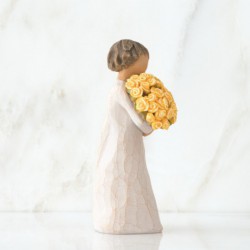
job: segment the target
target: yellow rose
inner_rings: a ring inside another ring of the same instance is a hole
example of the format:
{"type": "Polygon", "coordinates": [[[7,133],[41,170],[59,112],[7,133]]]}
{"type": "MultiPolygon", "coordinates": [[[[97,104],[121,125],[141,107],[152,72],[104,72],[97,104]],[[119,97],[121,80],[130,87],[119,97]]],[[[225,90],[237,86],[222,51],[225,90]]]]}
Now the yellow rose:
{"type": "Polygon", "coordinates": [[[153,102],[149,101],[149,106],[148,111],[153,113],[157,111],[158,110],[158,106],[156,102],[152,101],[153,102]]]}
{"type": "Polygon", "coordinates": [[[177,119],[177,116],[175,115],[170,119],[169,120],[169,121],[171,125],[175,123],[177,119]]]}
{"type": "Polygon", "coordinates": [[[166,109],[165,103],[164,103],[162,98],[158,98],[156,101],[156,102],[159,107],[159,108],[164,109],[166,109]]]}
{"type": "Polygon", "coordinates": [[[153,101],[157,100],[157,98],[155,94],[156,93],[149,93],[148,95],[148,99],[149,101],[153,101]]]}
{"type": "MultiPolygon", "coordinates": [[[[157,80],[157,78],[152,74],[147,73],[147,76],[148,80],[153,79],[155,79],[156,82],[157,80]]],[[[153,80],[153,81],[154,81],[155,80],[153,80]]]]}
{"type": "Polygon", "coordinates": [[[162,86],[163,92],[169,92],[169,91],[162,83],[162,86]]]}
{"type": "Polygon", "coordinates": [[[160,88],[164,93],[164,86],[162,82],[158,81],[156,81],[155,87],[160,88]]]}
{"type": "Polygon", "coordinates": [[[173,117],[175,116],[175,111],[171,108],[169,108],[167,112],[167,119],[169,120],[173,117]]]}
{"type": "Polygon", "coordinates": [[[162,122],[157,120],[153,122],[152,123],[151,125],[154,130],[158,129],[162,127],[162,122]]]}
{"type": "Polygon", "coordinates": [[[171,125],[167,118],[164,118],[162,121],[162,129],[166,129],[167,130],[170,126],[171,125]]]}
{"type": "Polygon", "coordinates": [[[165,92],[164,93],[165,97],[168,99],[169,103],[173,102],[173,98],[172,94],[168,91],[167,91],[165,92]]]}
{"type": "Polygon", "coordinates": [[[145,81],[147,78],[147,74],[145,73],[141,73],[139,76],[138,80],[143,81],[145,81]]]}
{"type": "Polygon", "coordinates": [[[174,101],[173,103],[172,101],[171,106],[172,109],[177,111],[176,103],[174,101]]]}
{"type": "Polygon", "coordinates": [[[150,78],[147,80],[150,85],[150,86],[154,86],[156,83],[156,79],[154,78],[150,78]]]}
{"type": "Polygon", "coordinates": [[[136,99],[136,110],[141,111],[139,112],[146,111],[147,111],[149,107],[149,103],[147,99],[147,97],[138,97],[140,98],[136,99]]]}
{"type": "Polygon", "coordinates": [[[135,74],[129,77],[131,78],[128,79],[134,80],[138,80],[139,76],[140,75],[135,74]]]}
{"type": "Polygon", "coordinates": [[[136,88],[132,88],[130,91],[130,95],[134,98],[138,98],[142,96],[143,92],[143,91],[142,87],[134,87],[136,88]]]}
{"type": "Polygon", "coordinates": [[[148,112],[146,116],[146,122],[147,120],[150,124],[151,123],[155,121],[155,119],[154,115],[150,112],[148,112]]]}
{"type": "Polygon", "coordinates": [[[149,82],[145,81],[142,81],[140,84],[143,89],[146,93],[149,93],[150,91],[150,86],[149,82]]]}
{"type": "Polygon", "coordinates": [[[151,87],[150,91],[151,89],[151,93],[153,93],[158,97],[163,97],[164,96],[164,92],[159,88],[153,87],[151,87]]]}
{"type": "Polygon", "coordinates": [[[162,99],[163,106],[167,109],[168,107],[169,109],[169,103],[168,99],[164,96],[162,99]]]}
{"type": "Polygon", "coordinates": [[[130,89],[138,87],[139,85],[137,81],[132,79],[128,79],[125,84],[125,87],[128,89],[130,89]]]}
{"type": "Polygon", "coordinates": [[[167,111],[162,109],[157,109],[159,110],[155,112],[155,117],[159,120],[160,120],[165,117],[167,116],[167,111]]]}

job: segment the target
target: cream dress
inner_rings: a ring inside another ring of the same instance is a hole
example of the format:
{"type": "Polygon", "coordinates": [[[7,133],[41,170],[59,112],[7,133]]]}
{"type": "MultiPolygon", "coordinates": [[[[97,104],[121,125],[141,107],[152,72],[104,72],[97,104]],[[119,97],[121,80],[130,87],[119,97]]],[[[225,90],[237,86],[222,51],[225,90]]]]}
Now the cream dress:
{"type": "Polygon", "coordinates": [[[142,133],[148,133],[152,131],[151,126],[136,112],[124,86],[125,81],[117,79],[109,94],[107,111],[104,124],[102,128],[95,166],[93,174],[93,210],[92,217],[94,230],[102,233],[119,234],[157,233],[162,232],[163,228],[160,221],[156,201],[154,196],[148,171],[145,159],[145,152],[142,133]]]}

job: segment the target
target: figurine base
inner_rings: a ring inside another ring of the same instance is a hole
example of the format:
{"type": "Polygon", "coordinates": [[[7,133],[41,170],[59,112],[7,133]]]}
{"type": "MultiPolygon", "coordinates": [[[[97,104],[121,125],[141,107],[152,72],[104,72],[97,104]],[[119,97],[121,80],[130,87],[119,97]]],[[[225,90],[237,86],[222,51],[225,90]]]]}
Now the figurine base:
{"type": "Polygon", "coordinates": [[[113,232],[104,231],[96,229],[93,230],[99,233],[106,234],[122,235],[135,234],[150,234],[163,233],[163,230],[156,231],[138,232],[115,232],[111,231],[113,232]]]}

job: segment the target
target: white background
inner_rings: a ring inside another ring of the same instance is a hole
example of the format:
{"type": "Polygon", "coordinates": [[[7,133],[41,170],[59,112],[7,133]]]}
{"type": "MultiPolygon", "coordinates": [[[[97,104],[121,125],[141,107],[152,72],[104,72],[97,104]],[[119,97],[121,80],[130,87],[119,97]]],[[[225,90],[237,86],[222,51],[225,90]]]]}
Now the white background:
{"type": "Polygon", "coordinates": [[[164,211],[183,211],[250,212],[250,132],[250,96],[249,87],[250,45],[249,14],[250,2],[246,0],[163,0],[159,1],[139,0],[135,1],[97,0],[15,0],[11,1],[0,0],[0,211],[91,211],[92,171],[94,166],[100,129],[104,118],[108,92],[115,83],[117,73],[111,72],[107,67],[107,54],[112,44],[121,39],[130,39],[140,42],[149,49],[150,57],[147,72],[157,75],[173,94],[179,111],[176,123],[167,130],[159,130],[144,138],[148,168],[159,210],[164,211]]]}

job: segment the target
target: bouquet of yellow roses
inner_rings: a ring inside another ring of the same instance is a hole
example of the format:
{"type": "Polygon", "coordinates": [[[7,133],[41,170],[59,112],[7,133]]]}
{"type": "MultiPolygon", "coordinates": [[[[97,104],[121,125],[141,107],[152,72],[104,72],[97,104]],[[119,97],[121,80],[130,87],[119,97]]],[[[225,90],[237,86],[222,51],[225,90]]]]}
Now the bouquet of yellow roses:
{"type": "Polygon", "coordinates": [[[159,129],[167,129],[176,122],[178,108],[177,110],[176,104],[173,97],[171,93],[156,76],[146,73],[142,73],[138,75],[136,73],[126,80],[125,85],[126,90],[129,95],[130,99],[133,101],[135,110],[142,116],[142,118],[148,122],[154,130],[159,129]]]}

